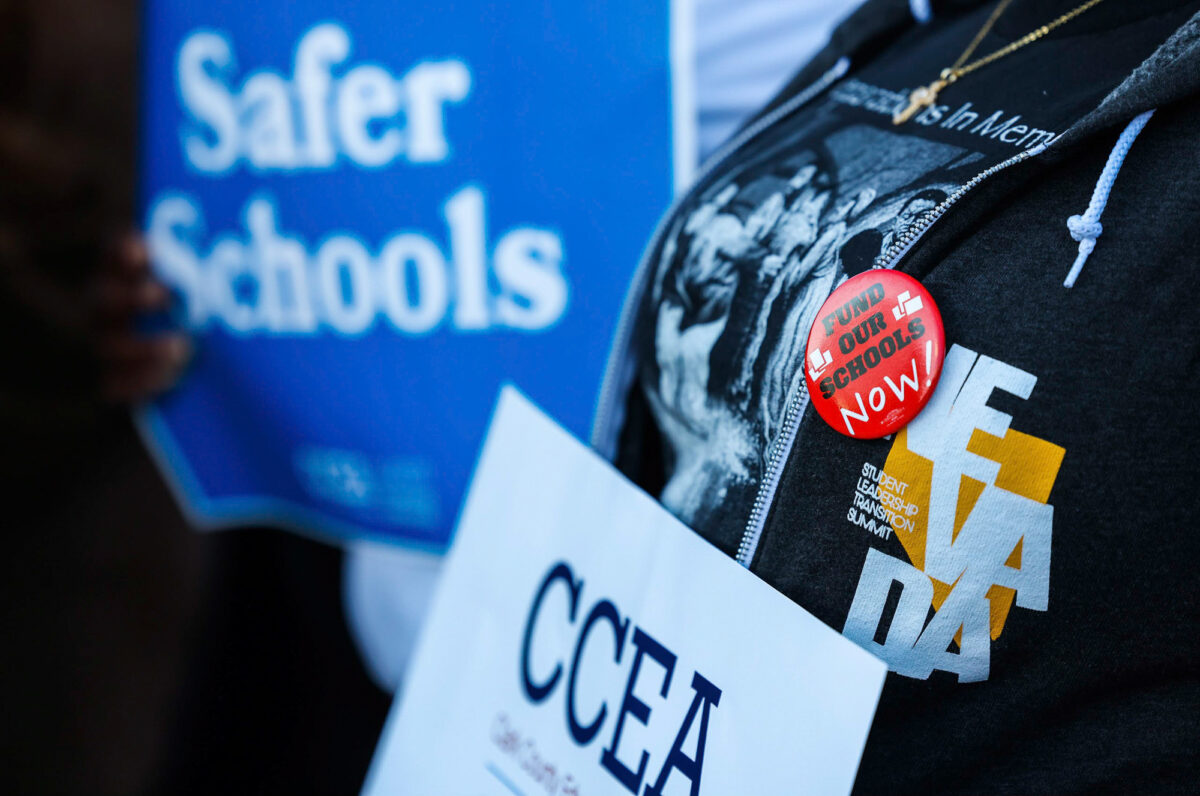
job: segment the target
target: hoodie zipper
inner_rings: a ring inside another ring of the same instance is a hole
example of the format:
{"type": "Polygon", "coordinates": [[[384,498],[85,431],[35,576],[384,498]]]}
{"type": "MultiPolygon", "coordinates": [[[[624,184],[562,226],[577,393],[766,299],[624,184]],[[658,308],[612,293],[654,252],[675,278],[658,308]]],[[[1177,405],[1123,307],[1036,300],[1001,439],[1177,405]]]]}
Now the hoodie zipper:
{"type": "MultiPolygon", "coordinates": [[[[786,409],[783,424],[768,457],[767,466],[755,498],[736,556],[736,561],[748,570],[756,552],[769,509],[773,502],[782,475],[783,467],[794,445],[801,419],[809,403],[809,395],[806,383],[801,382],[794,397],[786,409]]],[[[981,172],[955,191],[938,205],[923,215],[919,221],[907,230],[874,260],[873,269],[893,268],[934,223],[965,195],[991,176],[1000,171],[1043,152],[1049,144],[1039,144],[981,172]]]]}
{"type": "MultiPolygon", "coordinates": [[[[676,199],[661,217],[643,253],[621,312],[601,385],[591,436],[593,446],[610,461],[614,456],[616,439],[608,439],[613,436],[613,405],[619,391],[621,364],[625,360],[629,342],[645,285],[651,271],[650,262],[670,221],[693,192],[689,189],[676,199]]],[[[787,115],[813,99],[848,72],[850,64],[849,58],[842,57],[814,83],[774,110],[747,127],[721,147],[703,165],[692,183],[693,188],[700,185],[720,165],[743,145],[787,115]]]]}

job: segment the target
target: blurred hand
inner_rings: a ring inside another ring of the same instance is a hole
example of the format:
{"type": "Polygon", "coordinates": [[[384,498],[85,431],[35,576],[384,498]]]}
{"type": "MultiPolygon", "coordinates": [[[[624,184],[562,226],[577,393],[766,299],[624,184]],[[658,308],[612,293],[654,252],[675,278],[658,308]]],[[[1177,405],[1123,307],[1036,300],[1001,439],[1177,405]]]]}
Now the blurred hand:
{"type": "Polygon", "coordinates": [[[147,400],[167,390],[175,384],[191,356],[192,346],[188,335],[175,331],[149,335],[137,330],[137,316],[167,309],[170,302],[170,292],[151,272],[147,248],[140,234],[129,233],[120,237],[112,251],[101,264],[92,286],[92,320],[100,366],[100,391],[105,400],[117,403],[135,403],[147,400]]]}

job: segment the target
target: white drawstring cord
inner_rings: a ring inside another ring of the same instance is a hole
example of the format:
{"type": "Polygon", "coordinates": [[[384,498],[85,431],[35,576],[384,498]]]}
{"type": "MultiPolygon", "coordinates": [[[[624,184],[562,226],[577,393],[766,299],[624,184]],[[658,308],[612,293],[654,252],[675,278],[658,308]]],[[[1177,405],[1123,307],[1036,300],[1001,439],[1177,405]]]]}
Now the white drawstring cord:
{"type": "Polygon", "coordinates": [[[910,10],[915,20],[919,23],[924,24],[930,21],[932,17],[932,12],[930,0],[909,0],[910,10]]]}
{"type": "Polygon", "coordinates": [[[1083,214],[1070,216],[1067,221],[1067,227],[1073,239],[1079,243],[1078,254],[1063,284],[1067,288],[1072,288],[1103,230],[1100,218],[1105,208],[1114,182],[1134,140],[1154,113],[1153,109],[1137,116],[1126,126],[1112,150],[1096,184],[1089,204],[1083,214]]]}

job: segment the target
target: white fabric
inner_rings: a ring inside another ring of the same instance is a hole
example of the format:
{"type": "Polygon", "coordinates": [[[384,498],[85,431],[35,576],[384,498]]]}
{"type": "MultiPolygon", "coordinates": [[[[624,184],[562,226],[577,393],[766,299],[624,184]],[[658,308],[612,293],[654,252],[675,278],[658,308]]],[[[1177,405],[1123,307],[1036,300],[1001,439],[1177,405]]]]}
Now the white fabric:
{"type": "MultiPolygon", "coordinates": [[[[768,101],[805,62],[826,42],[834,26],[856,5],[848,0],[695,0],[695,56],[699,151],[701,161],[729,137],[746,118],[768,101]]],[[[440,568],[436,557],[374,544],[359,544],[348,549],[344,569],[344,606],[353,637],[372,677],[380,687],[393,692],[401,683],[440,568]]]]}
{"type": "Polygon", "coordinates": [[[442,566],[441,556],[411,551],[387,545],[362,542],[347,549],[343,575],[343,601],[351,634],[375,683],[388,692],[396,692],[403,682],[411,654],[442,566]]]}
{"type": "Polygon", "coordinates": [[[922,24],[929,22],[932,18],[932,12],[930,0],[909,0],[910,10],[915,20],[922,24]]]}
{"type": "Polygon", "coordinates": [[[833,28],[857,4],[846,0],[693,0],[695,4],[695,51],[699,149],[702,160],[728,138],[746,118],[764,104],[826,43],[833,28]]]}

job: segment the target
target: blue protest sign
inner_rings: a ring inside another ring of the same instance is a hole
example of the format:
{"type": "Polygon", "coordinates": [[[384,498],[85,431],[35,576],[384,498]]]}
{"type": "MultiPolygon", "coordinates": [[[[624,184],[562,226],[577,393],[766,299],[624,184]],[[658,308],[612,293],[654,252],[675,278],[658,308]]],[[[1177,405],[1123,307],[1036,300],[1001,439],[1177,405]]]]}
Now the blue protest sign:
{"type": "Polygon", "coordinates": [[[573,432],[585,434],[619,306],[643,244],[693,157],[686,40],[681,1],[559,0],[538,4],[451,0],[434,4],[274,2],[150,1],[145,11],[141,143],[141,215],[155,269],[179,294],[178,321],[195,334],[198,354],[180,387],[139,415],[145,436],[195,523],[211,527],[263,522],[327,536],[383,539],[435,551],[444,548],[499,385],[512,379],[573,432]]]}

